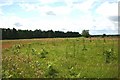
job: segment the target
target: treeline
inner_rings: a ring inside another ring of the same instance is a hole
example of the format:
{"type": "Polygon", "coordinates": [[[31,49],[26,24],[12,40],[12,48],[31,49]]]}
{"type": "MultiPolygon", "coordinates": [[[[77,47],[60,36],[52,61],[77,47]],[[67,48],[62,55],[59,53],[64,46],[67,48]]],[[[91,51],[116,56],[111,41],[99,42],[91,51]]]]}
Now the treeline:
{"type": "Polygon", "coordinates": [[[69,31],[65,33],[66,32],[58,31],[49,30],[47,31],[43,31],[39,29],[40,30],[37,29],[33,31],[31,30],[16,30],[15,28],[11,29],[10,28],[6,29],[7,28],[2,28],[2,39],[24,39],[39,38],[57,38],[72,37],[79,37],[82,35],[77,32],[71,32],[69,31]]]}
{"type": "Polygon", "coordinates": [[[120,37],[120,35],[119,34],[113,35],[106,35],[102,34],[104,35],[90,35],[90,37],[103,37],[101,38],[106,37],[118,37],[116,38],[120,37]]]}

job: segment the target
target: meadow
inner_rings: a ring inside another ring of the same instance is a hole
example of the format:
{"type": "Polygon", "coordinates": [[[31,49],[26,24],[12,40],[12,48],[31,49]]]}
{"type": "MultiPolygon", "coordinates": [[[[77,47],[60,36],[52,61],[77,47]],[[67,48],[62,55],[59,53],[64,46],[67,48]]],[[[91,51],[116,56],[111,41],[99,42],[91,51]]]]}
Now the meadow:
{"type": "Polygon", "coordinates": [[[110,37],[106,38],[100,38],[102,37],[94,38],[85,38],[82,37],[78,38],[53,38],[35,39],[31,39],[11,40],[2,40],[2,77],[5,78],[117,78],[118,76],[118,40],[119,39],[110,37]]]}

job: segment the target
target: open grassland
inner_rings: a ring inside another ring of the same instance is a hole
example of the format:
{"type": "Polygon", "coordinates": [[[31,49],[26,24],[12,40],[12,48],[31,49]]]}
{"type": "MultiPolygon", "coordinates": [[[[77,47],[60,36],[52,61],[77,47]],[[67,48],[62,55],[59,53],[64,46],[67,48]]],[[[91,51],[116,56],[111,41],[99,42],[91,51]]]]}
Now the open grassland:
{"type": "Polygon", "coordinates": [[[16,78],[63,78],[114,78],[118,77],[118,42],[117,38],[90,38],[92,39],[86,38],[55,38],[49,39],[51,38],[47,38],[45,39],[36,39],[16,40],[3,40],[2,43],[2,77],[5,78],[11,78],[9,77],[16,78]]]}

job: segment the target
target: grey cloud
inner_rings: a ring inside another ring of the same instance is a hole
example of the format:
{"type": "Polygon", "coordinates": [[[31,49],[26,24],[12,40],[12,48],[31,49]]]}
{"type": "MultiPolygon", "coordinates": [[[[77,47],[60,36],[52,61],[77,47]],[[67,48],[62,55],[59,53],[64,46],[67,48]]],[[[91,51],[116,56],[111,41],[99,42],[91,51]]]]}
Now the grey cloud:
{"type": "Polygon", "coordinates": [[[117,3],[119,1],[117,0],[105,0],[108,1],[110,3],[117,3]]]}
{"type": "Polygon", "coordinates": [[[120,16],[110,16],[109,19],[113,21],[118,22],[119,21],[120,23],[120,16]]]}
{"type": "Polygon", "coordinates": [[[17,27],[24,26],[18,22],[14,24],[16,27],[17,27]]]}
{"type": "Polygon", "coordinates": [[[74,4],[80,4],[84,2],[84,0],[81,0],[72,2],[74,4]]]}
{"type": "Polygon", "coordinates": [[[118,30],[112,30],[108,28],[108,29],[96,30],[90,30],[91,34],[97,35],[99,34],[103,35],[101,34],[118,34],[118,30]]]}
{"type": "Polygon", "coordinates": [[[48,15],[52,15],[55,16],[56,15],[53,11],[49,11],[45,13],[48,15]]]}
{"type": "Polygon", "coordinates": [[[39,0],[0,0],[0,3],[4,3],[13,2],[29,2],[27,3],[32,2],[39,2],[39,0]]]}

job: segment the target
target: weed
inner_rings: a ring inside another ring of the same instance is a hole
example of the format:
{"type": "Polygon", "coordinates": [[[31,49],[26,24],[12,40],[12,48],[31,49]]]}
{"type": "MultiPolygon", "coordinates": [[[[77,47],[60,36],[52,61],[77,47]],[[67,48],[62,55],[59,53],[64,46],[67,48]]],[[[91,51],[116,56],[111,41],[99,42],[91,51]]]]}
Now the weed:
{"type": "MultiPolygon", "coordinates": [[[[63,40],[63,37],[62,40],[64,41],[58,41],[61,39],[51,40],[46,40],[42,39],[43,41],[34,40],[30,43],[28,44],[24,44],[24,48],[21,44],[16,44],[16,45],[10,48],[7,48],[10,50],[7,50],[3,49],[2,54],[2,77],[5,78],[47,78],[81,78],[98,77],[102,78],[107,77],[114,77],[118,75],[117,72],[118,72],[117,69],[118,67],[113,65],[117,65],[117,48],[115,48],[115,44],[118,42],[106,39],[106,41],[105,43],[102,38],[102,43],[96,39],[94,40],[90,43],[88,38],[88,40],[84,38],[82,43],[82,39],[78,38],[68,38],[67,40],[63,40]],[[52,62],[56,63],[54,65],[52,64],[47,65],[48,62],[52,62]],[[51,41],[56,43],[54,44],[58,46],[53,46],[51,43],[51,41]],[[93,46],[96,41],[99,46],[93,46]],[[101,51],[103,51],[104,55],[100,55],[101,51]],[[78,53],[83,53],[82,52],[87,54],[80,54],[78,53]],[[38,50],[42,50],[40,51],[38,53],[38,50]],[[41,44],[45,43],[44,44],[44,45],[41,44]],[[99,53],[99,55],[96,54],[99,53]],[[66,57],[66,58],[64,57],[65,55],[66,57]],[[47,41],[48,43],[45,42],[47,41]],[[85,51],[88,50],[87,52],[85,51]],[[97,67],[96,65],[97,63],[97,67]]],[[[18,39],[19,43],[21,42],[18,39]]],[[[4,42],[3,40],[3,44],[4,46],[4,42]]]]}
{"type": "Polygon", "coordinates": [[[43,48],[41,54],[40,52],[40,57],[43,58],[45,58],[47,56],[45,55],[49,53],[44,49],[43,48]]]}
{"type": "Polygon", "coordinates": [[[109,49],[109,50],[104,51],[105,58],[105,62],[107,63],[111,63],[109,62],[112,61],[114,59],[113,52],[114,54],[113,49],[109,49]]]}
{"type": "Polygon", "coordinates": [[[35,50],[37,49],[32,48],[32,54],[35,55],[37,51],[35,50]]]}
{"type": "Polygon", "coordinates": [[[72,67],[69,69],[69,73],[72,78],[76,77],[77,75],[74,70],[74,67],[72,67]]]}
{"type": "Polygon", "coordinates": [[[56,77],[58,73],[53,67],[50,63],[47,68],[46,74],[45,72],[46,77],[52,78],[56,77]]]}

